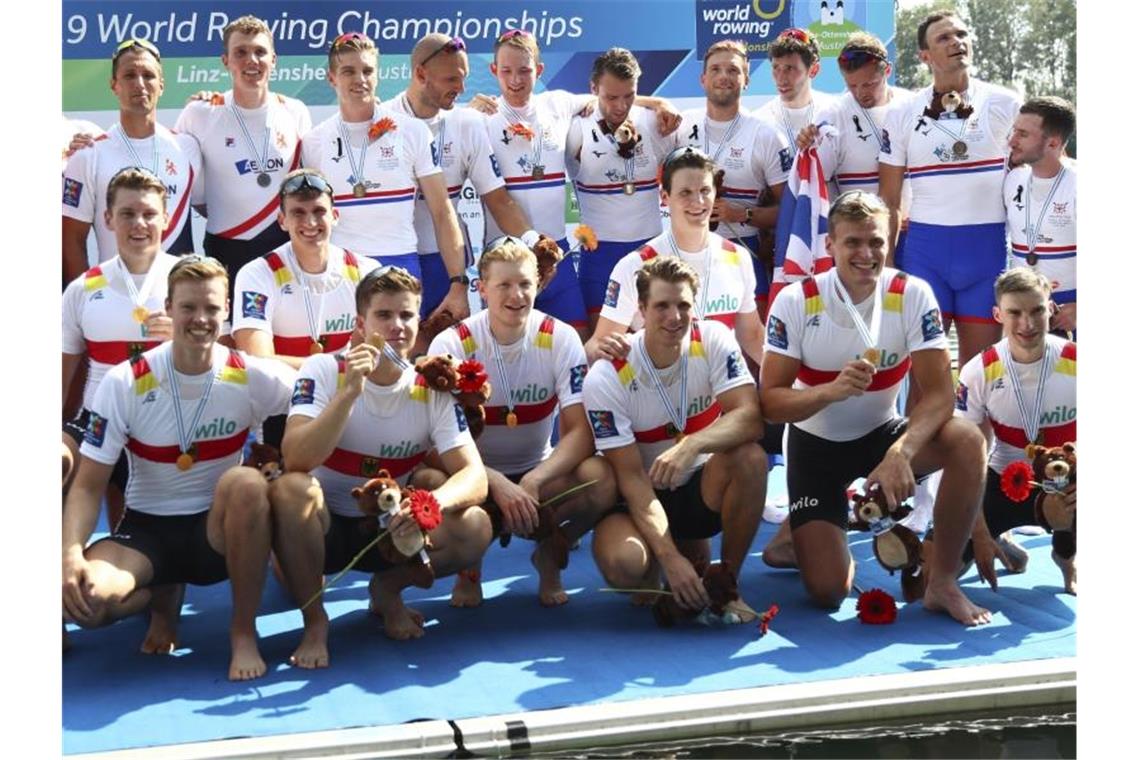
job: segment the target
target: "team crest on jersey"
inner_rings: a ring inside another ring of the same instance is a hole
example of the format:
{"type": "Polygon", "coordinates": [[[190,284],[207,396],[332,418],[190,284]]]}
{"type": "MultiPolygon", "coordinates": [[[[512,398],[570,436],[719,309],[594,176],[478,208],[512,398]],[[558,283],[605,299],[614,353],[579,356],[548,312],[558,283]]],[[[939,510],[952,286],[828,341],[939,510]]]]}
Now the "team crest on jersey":
{"type": "Polygon", "coordinates": [[[618,436],[618,432],[613,412],[602,410],[589,410],[588,413],[594,436],[599,439],[618,436]]]}
{"type": "Polygon", "coordinates": [[[468,428],[467,420],[463,409],[457,404],[453,404],[454,414],[455,412],[459,432],[465,432],[468,428]]]}
{"type": "Polygon", "coordinates": [[[943,335],[943,331],[941,317],[939,309],[935,308],[930,310],[922,316],[922,331],[924,341],[929,341],[943,335]]]}
{"type": "Polygon", "coordinates": [[[768,342],[775,347],[784,349],[788,349],[788,341],[786,325],[783,321],[773,315],[769,315],[767,327],[767,332],[768,342]]]}
{"type": "Polygon", "coordinates": [[[584,380],[587,372],[587,364],[581,364],[575,366],[570,369],[570,379],[571,393],[577,394],[582,392],[584,380]]]}
{"type": "Polygon", "coordinates": [[[315,386],[315,380],[311,378],[298,378],[295,382],[294,388],[291,400],[292,405],[312,404],[314,402],[315,386]]]}
{"type": "Polygon", "coordinates": [[[261,293],[250,291],[243,291],[242,296],[242,314],[244,318],[265,319],[265,309],[267,302],[267,296],[261,293]]]}
{"type": "Polygon", "coordinates": [[[64,178],[62,201],[65,204],[74,207],[78,207],[82,193],[83,187],[82,183],[70,178],[64,178]]]}
{"type": "Polygon", "coordinates": [[[741,356],[739,352],[734,350],[726,357],[726,370],[728,379],[734,379],[740,376],[743,372],[743,364],[741,356]]]}
{"type": "Polygon", "coordinates": [[[96,447],[101,447],[104,441],[107,427],[107,419],[94,412],[89,413],[87,428],[84,437],[84,441],[89,444],[96,447]]]}
{"type": "Polygon", "coordinates": [[[780,163],[782,172],[790,171],[793,164],[793,156],[789,148],[780,148],[779,153],[780,163]]]}
{"type": "Polygon", "coordinates": [[[611,307],[616,307],[620,291],[620,283],[614,279],[610,279],[608,282],[604,299],[604,305],[611,307]]]}
{"type": "Polygon", "coordinates": [[[963,383],[959,383],[956,395],[956,408],[959,410],[964,412],[968,411],[968,387],[963,383]]]}

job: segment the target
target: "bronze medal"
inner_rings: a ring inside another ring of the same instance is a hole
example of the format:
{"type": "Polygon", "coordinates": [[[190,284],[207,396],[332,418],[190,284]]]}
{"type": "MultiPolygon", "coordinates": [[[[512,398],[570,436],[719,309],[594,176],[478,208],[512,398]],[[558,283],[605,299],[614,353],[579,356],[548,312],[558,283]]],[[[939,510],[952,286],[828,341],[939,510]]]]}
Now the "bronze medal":
{"type": "Polygon", "coordinates": [[[628,196],[632,196],[635,192],[635,187],[634,183],[630,182],[626,182],[623,187],[624,194],[628,196]]]}
{"type": "Polygon", "coordinates": [[[962,140],[956,140],[953,144],[952,149],[954,156],[957,158],[966,157],[968,150],[968,146],[966,142],[962,140]]]}
{"type": "Polygon", "coordinates": [[[319,354],[323,352],[323,347],[319,341],[313,341],[310,346],[310,355],[314,355],[319,354]]]}
{"type": "Polygon", "coordinates": [[[538,180],[543,179],[545,175],[544,171],[545,167],[542,165],[537,165],[537,164],[533,166],[532,173],[532,178],[538,180]]]}
{"type": "Polygon", "coordinates": [[[518,424],[518,418],[516,413],[512,410],[507,412],[506,419],[506,423],[507,427],[512,428],[516,427],[518,424]]]}
{"type": "Polygon", "coordinates": [[[149,315],[148,309],[140,305],[134,308],[131,313],[132,317],[137,323],[141,324],[145,323],[149,315]]]}
{"type": "Polygon", "coordinates": [[[175,463],[178,469],[184,472],[190,469],[194,463],[194,458],[192,454],[188,452],[182,452],[177,458],[175,463]]]}
{"type": "Polygon", "coordinates": [[[1026,257],[1026,263],[1030,266],[1035,266],[1037,263],[1039,258],[1037,254],[1033,253],[1029,253],[1026,257]]]}
{"type": "Polygon", "coordinates": [[[353,187],[353,195],[358,198],[363,198],[366,194],[366,188],[363,182],[357,182],[353,187]]]}
{"type": "Polygon", "coordinates": [[[266,172],[260,172],[257,176],[256,181],[259,186],[264,188],[269,187],[271,183],[271,179],[270,175],[266,172]]]}

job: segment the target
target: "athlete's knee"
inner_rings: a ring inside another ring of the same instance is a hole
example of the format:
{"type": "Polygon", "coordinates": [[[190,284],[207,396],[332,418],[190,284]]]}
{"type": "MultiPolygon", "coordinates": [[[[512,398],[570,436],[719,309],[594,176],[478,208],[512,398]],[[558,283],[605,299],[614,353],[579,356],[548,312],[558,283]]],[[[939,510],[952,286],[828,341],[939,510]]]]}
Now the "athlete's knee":
{"type": "Polygon", "coordinates": [[[803,579],[804,587],[813,603],[826,609],[833,610],[838,608],[849,594],[851,589],[849,580],[839,574],[826,575],[822,574],[811,576],[804,574],[803,579]]]}
{"type": "Polygon", "coordinates": [[[321,488],[319,482],[309,474],[301,472],[290,472],[278,478],[269,485],[268,496],[274,516],[280,518],[297,517],[308,518],[312,516],[321,500],[321,488]]]}
{"type": "Polygon", "coordinates": [[[947,463],[958,466],[983,475],[986,467],[987,443],[978,426],[961,417],[951,417],[940,429],[937,440],[947,454],[947,463]]]}
{"type": "Polygon", "coordinates": [[[580,464],[576,470],[576,477],[580,483],[595,481],[587,490],[588,501],[593,505],[600,508],[609,508],[617,501],[617,482],[612,468],[604,457],[595,455],[589,457],[580,464]]]}
{"type": "Polygon", "coordinates": [[[593,554],[600,573],[609,585],[618,588],[633,588],[642,582],[652,560],[649,549],[639,538],[632,536],[616,541],[599,542],[595,536],[593,554]]]}
{"type": "Polygon", "coordinates": [[[485,509],[480,506],[470,506],[457,513],[453,511],[445,514],[441,526],[446,536],[446,540],[449,546],[462,547],[466,549],[477,550],[481,553],[491,541],[491,520],[485,509]]]}
{"type": "Polygon", "coordinates": [[[766,481],[768,465],[767,453],[758,443],[750,442],[738,446],[729,453],[731,469],[730,476],[734,479],[745,479],[751,482],[757,478],[766,481]]]}
{"type": "Polygon", "coordinates": [[[244,520],[254,520],[267,519],[270,512],[269,484],[261,473],[253,467],[233,467],[223,475],[218,487],[218,498],[225,502],[226,516],[227,522],[236,518],[244,520]]]}

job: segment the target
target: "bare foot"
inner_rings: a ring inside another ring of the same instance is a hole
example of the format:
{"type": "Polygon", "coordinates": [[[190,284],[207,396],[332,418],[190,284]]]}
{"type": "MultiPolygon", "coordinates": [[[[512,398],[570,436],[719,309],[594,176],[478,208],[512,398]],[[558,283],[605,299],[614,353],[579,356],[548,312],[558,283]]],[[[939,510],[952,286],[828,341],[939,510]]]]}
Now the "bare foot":
{"type": "Polygon", "coordinates": [[[313,621],[305,625],[302,640],[297,648],[289,659],[289,663],[294,666],[306,669],[324,668],[329,666],[329,657],[327,644],[328,620],[326,616],[323,620],[313,621]]]}
{"type": "MultiPolygon", "coordinates": [[[[384,618],[380,587],[378,577],[374,575],[370,581],[369,586],[370,599],[369,606],[369,613],[379,618],[384,618]]],[[[422,628],[424,622],[424,615],[415,608],[405,606],[404,608],[413,621],[422,628]]]]}
{"type": "Polygon", "coordinates": [[[1075,556],[1067,560],[1060,557],[1055,550],[1052,554],[1053,560],[1061,570],[1063,575],[1065,591],[1070,594],[1076,596],[1077,594],[1077,587],[1076,583],[1077,573],[1075,556]]]}
{"type": "Polygon", "coordinates": [[[566,603],[570,600],[563,587],[561,579],[561,572],[556,561],[550,555],[550,540],[539,543],[531,556],[531,561],[539,575],[539,600],[542,605],[548,607],[558,606],[566,603]]]}
{"type": "Polygon", "coordinates": [[[955,581],[938,582],[929,578],[923,600],[923,605],[926,610],[937,612],[944,612],[954,619],[966,626],[973,626],[990,622],[992,616],[989,610],[973,604],[962,592],[955,581]]]}
{"type": "Polygon", "coordinates": [[[774,568],[798,568],[791,535],[791,526],[789,520],[785,520],[762,551],[762,561],[767,565],[774,568]]]}
{"type": "Polygon", "coordinates": [[[152,611],[146,636],[140,646],[140,652],[147,654],[171,654],[177,646],[177,618],[172,620],[165,616],[152,611]]]}
{"type": "Polygon", "coordinates": [[[481,581],[472,579],[467,571],[461,571],[456,577],[450,600],[450,606],[463,608],[479,606],[483,600],[481,581]]]}
{"type": "Polygon", "coordinates": [[[266,673],[267,667],[259,652],[255,635],[243,634],[231,634],[231,644],[232,654],[228,677],[236,681],[249,680],[260,677],[266,673]]]}
{"type": "Polygon", "coordinates": [[[395,640],[404,640],[423,637],[424,631],[422,626],[423,620],[422,615],[413,615],[411,610],[404,605],[398,593],[390,595],[383,594],[379,602],[378,608],[381,612],[383,617],[383,627],[386,635],[395,640]]]}

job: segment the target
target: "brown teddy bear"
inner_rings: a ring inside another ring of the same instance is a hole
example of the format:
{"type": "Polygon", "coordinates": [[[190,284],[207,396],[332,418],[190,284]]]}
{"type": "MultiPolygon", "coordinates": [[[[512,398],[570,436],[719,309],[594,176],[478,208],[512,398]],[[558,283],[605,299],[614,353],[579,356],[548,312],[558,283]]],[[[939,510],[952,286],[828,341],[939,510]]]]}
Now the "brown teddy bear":
{"type": "MultiPolygon", "coordinates": [[[[361,533],[371,536],[386,528],[388,522],[400,509],[400,505],[413,489],[400,487],[386,469],[382,469],[362,486],[351,489],[351,495],[356,499],[358,508],[365,516],[360,525],[361,533]]],[[[396,538],[390,532],[377,543],[377,549],[383,561],[391,565],[407,564],[411,568],[413,585],[423,588],[430,588],[436,578],[426,551],[432,546],[428,535],[418,531],[410,537],[396,538]]]]}
{"type": "Polygon", "coordinates": [[[635,126],[631,120],[627,119],[613,131],[614,140],[617,145],[617,151],[619,156],[625,159],[633,158],[637,143],[641,141],[641,137],[638,133],[635,126]]]}
{"type": "MultiPolygon", "coordinates": [[[[724,180],[725,172],[722,168],[714,172],[713,178],[715,194],[715,199],[720,199],[724,194],[724,180]]],[[[719,226],[719,221],[710,219],[708,226],[710,231],[716,231],[719,226]]]]}
{"type": "MultiPolygon", "coordinates": [[[[714,564],[702,563],[694,568],[702,577],[702,582],[710,600],[709,610],[717,617],[721,617],[734,601],[739,600],[739,595],[736,570],[730,565],[722,562],[714,564]]],[[[698,610],[692,610],[681,606],[674,595],[660,595],[652,606],[652,614],[657,625],[661,627],[671,627],[681,620],[696,618],[702,613],[698,610]]]]}
{"type": "Polygon", "coordinates": [[[893,575],[895,571],[902,571],[901,580],[904,598],[909,602],[922,596],[924,590],[920,570],[923,556],[922,543],[912,529],[898,523],[913,511],[912,507],[900,504],[892,512],[888,509],[885,496],[876,483],[865,491],[854,495],[854,507],[855,519],[850,525],[850,529],[873,532],[873,552],[879,563],[893,575]]]}
{"type": "Polygon", "coordinates": [[[251,444],[249,456],[243,461],[243,465],[258,469],[267,481],[271,482],[283,474],[283,459],[277,448],[271,445],[255,442],[251,444]]]}
{"type": "Polygon", "coordinates": [[[451,394],[464,413],[465,418],[473,438],[478,438],[485,428],[485,413],[484,406],[491,396],[492,388],[481,363],[471,360],[461,362],[450,354],[423,356],[415,362],[415,371],[424,377],[428,387],[439,392],[451,394]]]}
{"type": "Polygon", "coordinates": [[[554,239],[544,234],[540,234],[532,249],[537,259],[539,279],[537,289],[540,291],[550,283],[556,273],[556,269],[565,254],[554,239]]]}
{"type": "Polygon", "coordinates": [[[1076,510],[1065,503],[1065,491],[1076,484],[1076,455],[1075,446],[1071,443],[1066,443],[1061,446],[1048,448],[1038,445],[1030,446],[1034,479],[1042,488],[1034,504],[1035,517],[1038,523],[1052,531],[1075,531],[1076,510]]]}
{"type": "Polygon", "coordinates": [[[419,335],[423,338],[425,344],[429,344],[437,335],[460,321],[446,307],[431,315],[420,323],[419,335]]]}

